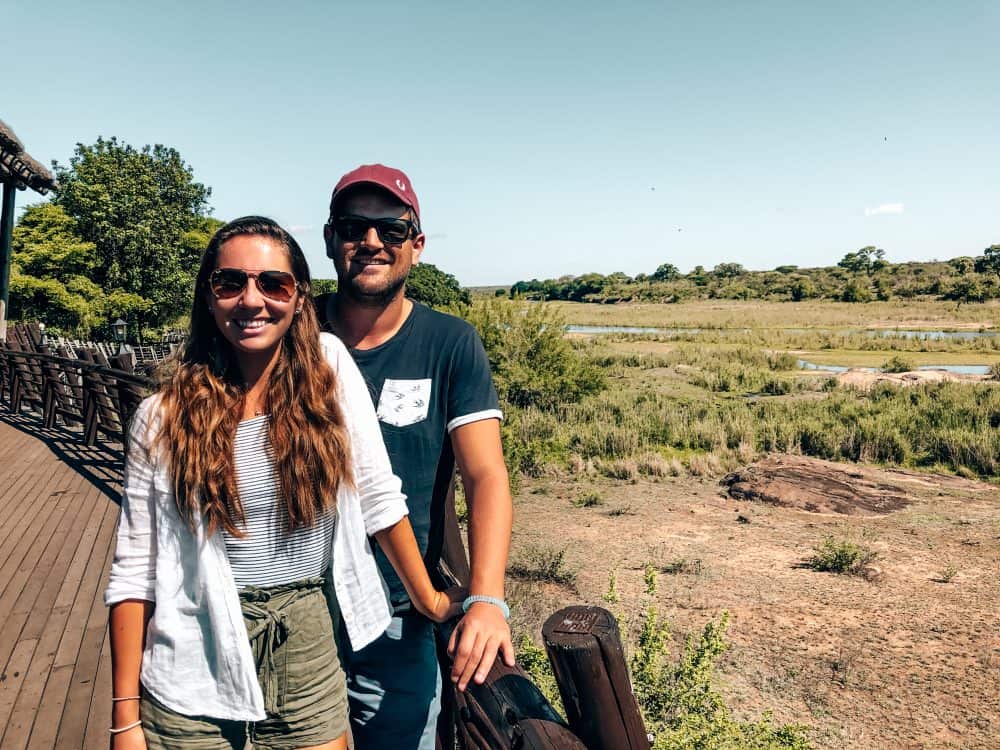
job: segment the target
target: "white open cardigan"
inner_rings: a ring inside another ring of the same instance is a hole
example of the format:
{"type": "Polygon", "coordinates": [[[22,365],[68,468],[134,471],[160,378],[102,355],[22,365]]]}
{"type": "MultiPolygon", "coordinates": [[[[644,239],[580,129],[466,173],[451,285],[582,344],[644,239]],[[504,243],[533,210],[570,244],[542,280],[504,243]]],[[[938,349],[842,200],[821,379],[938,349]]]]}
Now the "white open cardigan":
{"type": "MultiPolygon", "coordinates": [[[[192,532],[177,510],[167,466],[151,449],[158,429],[158,395],[141,402],[131,428],[115,555],[105,598],[107,606],[130,598],[155,602],[154,613],[149,623],[141,668],[141,683],[162,705],[182,714],[245,721],[265,719],[264,702],[221,532],[207,538],[201,524],[192,532]]],[[[382,634],[391,619],[391,609],[367,537],[398,522],[408,513],[399,478],[393,475],[369,392],[362,375],[339,338],[321,333],[321,344],[338,378],[340,403],[350,434],[355,488],[342,486],[338,493],[336,522],[331,556],[334,588],[352,647],[358,650],[382,634]]]]}

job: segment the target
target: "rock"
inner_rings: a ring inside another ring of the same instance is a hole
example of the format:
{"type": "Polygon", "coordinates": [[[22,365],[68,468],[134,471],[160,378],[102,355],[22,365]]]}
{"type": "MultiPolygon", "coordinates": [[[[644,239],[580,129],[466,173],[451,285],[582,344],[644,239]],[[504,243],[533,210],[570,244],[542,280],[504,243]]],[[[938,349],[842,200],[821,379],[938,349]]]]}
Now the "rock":
{"type": "Polygon", "coordinates": [[[884,515],[903,508],[911,503],[905,488],[889,481],[888,472],[868,467],[837,463],[799,456],[776,454],[729,474],[719,482],[734,499],[755,501],[817,513],[834,513],[848,515],[884,515]]]}

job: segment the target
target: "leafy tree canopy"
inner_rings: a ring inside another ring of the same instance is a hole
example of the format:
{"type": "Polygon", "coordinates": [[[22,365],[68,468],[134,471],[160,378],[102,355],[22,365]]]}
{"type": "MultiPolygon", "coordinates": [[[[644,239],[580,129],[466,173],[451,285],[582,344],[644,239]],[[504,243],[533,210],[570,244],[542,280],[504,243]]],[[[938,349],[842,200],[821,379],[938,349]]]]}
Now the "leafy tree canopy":
{"type": "Polygon", "coordinates": [[[1000,277],[1000,244],[995,244],[985,249],[983,257],[979,260],[977,269],[982,273],[993,273],[1000,277]]]}
{"type": "Polygon", "coordinates": [[[668,263],[659,265],[650,278],[656,281],[671,281],[680,278],[682,274],[674,264],[668,263]]]}
{"type": "Polygon", "coordinates": [[[867,246],[853,253],[847,253],[837,265],[852,273],[862,273],[869,274],[886,266],[885,251],[872,246],[867,246]]]}
{"type": "Polygon", "coordinates": [[[13,231],[11,245],[13,262],[17,264],[22,273],[40,278],[67,279],[73,276],[91,276],[99,263],[95,243],[83,241],[75,230],[75,222],[61,207],[52,203],[43,203],[27,207],[13,231]]]}
{"type": "Polygon", "coordinates": [[[107,292],[91,280],[100,262],[94,243],[82,240],[75,230],[75,223],[58,204],[45,203],[30,206],[25,210],[12,235],[11,309],[22,319],[38,319],[58,329],[84,336],[88,336],[92,328],[113,317],[133,316],[148,309],[148,302],[137,295],[115,290],[107,292]]]}
{"type": "Polygon", "coordinates": [[[728,278],[741,276],[746,273],[745,269],[741,264],[733,262],[719,263],[714,267],[712,273],[717,276],[728,278]]]}
{"type": "Polygon", "coordinates": [[[53,164],[61,186],[54,202],[73,219],[80,238],[95,245],[98,261],[90,278],[110,296],[130,295],[143,301],[129,310],[138,327],[160,325],[178,316],[188,305],[203,234],[212,228],[204,223],[210,189],[194,180],[193,173],[176,150],[160,145],[138,149],[114,139],[99,138],[93,146],[78,144],[68,166],[53,164]]]}
{"type": "Polygon", "coordinates": [[[442,271],[432,264],[422,262],[412,267],[406,283],[406,295],[411,298],[433,307],[445,307],[459,303],[468,304],[470,300],[468,292],[462,289],[455,277],[442,271]]]}

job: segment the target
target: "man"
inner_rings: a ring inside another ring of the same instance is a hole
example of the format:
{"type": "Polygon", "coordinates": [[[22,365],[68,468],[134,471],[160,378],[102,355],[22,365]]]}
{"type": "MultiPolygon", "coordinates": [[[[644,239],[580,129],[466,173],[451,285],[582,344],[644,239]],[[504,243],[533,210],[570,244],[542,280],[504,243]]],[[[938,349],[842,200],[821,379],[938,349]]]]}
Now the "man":
{"type": "MultiPolygon", "coordinates": [[[[450,677],[463,691],[471,679],[482,683],[499,650],[508,666],[515,664],[503,588],[512,522],[512,505],[500,439],[500,410],[483,345],[473,327],[458,318],[434,311],[405,297],[405,283],[411,267],[418,262],[427,240],[421,229],[419,203],[406,174],[379,164],[362,166],[342,177],[332,193],[329,219],[323,230],[328,254],[335,262],[339,292],[316,299],[320,320],[346,343],[369,383],[394,471],[400,476],[409,505],[410,520],[427,564],[435,566],[440,549],[445,497],[457,463],[469,505],[470,595],[464,604],[466,611],[448,647],[455,661],[450,677]]],[[[405,590],[380,549],[375,553],[397,615],[381,639],[356,653],[345,646],[353,734],[358,748],[432,749],[440,700],[440,682],[432,625],[411,610],[405,590]]]]}

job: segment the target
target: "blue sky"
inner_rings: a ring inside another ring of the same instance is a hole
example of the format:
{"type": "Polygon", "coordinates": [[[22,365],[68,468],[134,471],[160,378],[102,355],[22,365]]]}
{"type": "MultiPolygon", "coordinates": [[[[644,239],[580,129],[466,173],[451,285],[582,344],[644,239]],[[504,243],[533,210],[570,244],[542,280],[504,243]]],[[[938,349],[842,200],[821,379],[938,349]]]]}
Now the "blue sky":
{"type": "Polygon", "coordinates": [[[297,233],[317,277],[333,276],[320,236],[331,188],[341,174],[361,163],[380,161],[406,170],[419,196],[428,243],[424,258],[473,286],[591,272],[649,273],[665,261],[683,269],[733,260],[755,270],[783,264],[826,265],[865,245],[879,245],[893,261],[974,255],[1000,240],[1000,3],[996,2],[582,2],[543,3],[261,2],[83,3],[52,0],[44,3],[7,2],[2,12],[6,71],[0,79],[1,115],[37,159],[67,162],[76,143],[113,135],[136,146],[159,142],[177,148],[200,180],[211,187],[214,216],[225,219],[252,213],[270,215],[297,233]]]}

